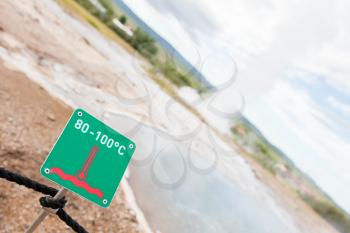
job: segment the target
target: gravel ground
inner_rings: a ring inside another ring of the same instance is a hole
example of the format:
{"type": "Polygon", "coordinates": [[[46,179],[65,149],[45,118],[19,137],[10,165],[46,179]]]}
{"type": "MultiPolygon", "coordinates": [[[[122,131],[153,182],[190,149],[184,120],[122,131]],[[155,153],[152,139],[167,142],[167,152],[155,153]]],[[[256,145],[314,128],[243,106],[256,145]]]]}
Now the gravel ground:
{"type": "MultiPolygon", "coordinates": [[[[71,114],[72,110],[56,99],[51,96],[39,86],[32,82],[22,74],[8,69],[0,63],[0,151],[0,166],[19,173],[54,187],[52,183],[46,181],[40,176],[39,171],[41,165],[71,114]]],[[[123,191],[118,189],[117,194],[110,208],[103,209],[88,202],[72,194],[68,194],[69,202],[65,208],[68,213],[91,232],[140,232],[135,215],[126,205],[123,191]]],[[[23,232],[41,210],[39,202],[40,194],[4,180],[0,180],[0,232],[23,232]]],[[[72,232],[69,228],[55,216],[49,216],[39,228],[37,232],[72,232]]]]}

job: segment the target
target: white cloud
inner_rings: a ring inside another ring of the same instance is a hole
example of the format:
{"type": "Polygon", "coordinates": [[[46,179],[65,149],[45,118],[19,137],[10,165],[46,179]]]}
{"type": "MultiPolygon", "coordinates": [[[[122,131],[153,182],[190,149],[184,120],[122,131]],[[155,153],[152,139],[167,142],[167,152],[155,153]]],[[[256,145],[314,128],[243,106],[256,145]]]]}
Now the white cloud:
{"type": "Polygon", "coordinates": [[[146,1],[144,0],[126,0],[125,2],[129,5],[132,10],[156,31],[163,37],[179,50],[179,52],[185,55],[187,59],[196,64],[199,59],[199,54],[193,39],[189,33],[187,33],[187,29],[183,27],[183,24],[172,14],[168,12],[164,13],[160,12],[146,1]]]}
{"type": "Polygon", "coordinates": [[[327,83],[345,94],[350,95],[350,61],[349,57],[350,51],[350,46],[342,46],[340,42],[341,41],[346,38],[346,39],[350,40],[350,29],[349,32],[346,36],[342,33],[339,34],[339,37],[341,37],[330,43],[325,44],[321,49],[314,54],[306,57],[298,66],[304,69],[316,73],[321,76],[324,77],[327,83]]]}
{"type": "MultiPolygon", "coordinates": [[[[312,0],[294,1],[266,0],[219,0],[215,1],[205,0],[200,2],[184,0],[173,0],[165,1],[153,0],[149,1],[141,0],[124,0],[152,26],[172,43],[190,60],[196,64],[209,56],[214,56],[223,51],[233,57],[238,65],[239,73],[238,80],[235,84],[244,92],[246,97],[253,99],[272,88],[275,81],[281,77],[281,72],[291,63],[295,65],[304,65],[310,60],[323,60],[321,52],[325,46],[336,44],[343,45],[347,43],[345,38],[349,38],[348,31],[343,28],[348,27],[349,18],[347,9],[350,4],[345,0],[321,0],[316,3],[312,0]]],[[[219,83],[228,78],[216,75],[227,66],[226,59],[222,59],[216,64],[212,64],[210,68],[202,71],[218,71],[205,73],[212,82],[219,83]]],[[[320,71],[324,66],[327,71],[333,70],[328,68],[330,63],[339,63],[339,59],[336,61],[312,62],[307,66],[314,71],[320,71]]],[[[331,72],[336,77],[329,80],[341,87],[343,82],[347,82],[342,72],[331,72]]],[[[337,50],[333,57],[337,58],[341,50],[337,50]]],[[[350,59],[343,59],[343,61],[349,61],[350,59]]],[[[330,71],[325,74],[330,75],[330,71]]]]}
{"type": "Polygon", "coordinates": [[[287,153],[290,157],[302,170],[306,172],[338,203],[350,212],[350,202],[348,198],[350,191],[343,190],[343,187],[350,187],[349,175],[350,158],[348,155],[350,148],[349,138],[347,139],[333,131],[329,126],[336,124],[325,112],[321,111],[319,107],[309,96],[307,92],[300,90],[295,90],[285,82],[278,82],[273,91],[262,98],[260,106],[264,106],[263,111],[253,107],[247,114],[249,118],[253,120],[267,137],[274,143],[287,153]],[[272,129],[278,124],[284,127],[276,130],[272,129]]]}
{"type": "MultiPolygon", "coordinates": [[[[238,65],[238,80],[233,86],[242,92],[247,100],[248,110],[247,114],[268,137],[294,159],[301,168],[306,171],[334,198],[350,212],[349,192],[342,187],[350,187],[349,179],[350,175],[349,138],[349,121],[334,117],[334,112],[327,112],[311,99],[306,89],[304,91],[293,89],[283,80],[286,67],[297,67],[300,72],[318,74],[330,85],[346,95],[350,95],[350,0],[300,0],[292,1],[270,0],[202,0],[199,5],[195,0],[170,0],[166,1],[154,0],[125,0],[137,13],[193,62],[215,55],[215,61],[203,69],[209,75],[209,79],[214,82],[222,82],[228,67],[227,56],[220,56],[220,52],[232,55],[238,65]],[[339,134],[335,129],[346,128],[339,134]],[[157,4],[162,4],[162,8],[157,8],[157,4]]],[[[327,102],[339,110],[348,113],[350,108],[344,101],[330,97],[327,102]]],[[[304,81],[317,84],[318,79],[311,75],[297,75],[304,81]]],[[[327,96],[331,93],[321,93],[327,96]]]]}
{"type": "Polygon", "coordinates": [[[337,99],[332,96],[330,96],[327,98],[327,102],[336,109],[337,109],[342,112],[346,114],[350,115],[350,105],[348,105],[338,101],[337,99]]]}

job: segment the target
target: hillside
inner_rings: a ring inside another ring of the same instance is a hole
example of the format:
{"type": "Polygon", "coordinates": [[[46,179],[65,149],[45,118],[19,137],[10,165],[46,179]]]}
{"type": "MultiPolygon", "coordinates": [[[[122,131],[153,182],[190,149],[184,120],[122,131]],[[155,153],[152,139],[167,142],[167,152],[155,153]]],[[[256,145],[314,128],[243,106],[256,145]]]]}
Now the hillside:
{"type": "Polygon", "coordinates": [[[130,9],[128,5],[123,2],[125,1],[118,0],[114,0],[118,8],[119,8],[139,27],[143,30],[157,42],[161,45],[161,47],[165,50],[167,54],[170,54],[175,61],[185,70],[196,78],[208,89],[212,89],[214,88],[207,80],[204,75],[181,54],[178,50],[163,37],[153,29],[144,21],[136,14],[130,9]]]}
{"type": "Polygon", "coordinates": [[[239,147],[275,176],[294,189],[305,202],[309,205],[320,215],[337,228],[340,232],[349,233],[350,231],[350,216],[333,201],[327,194],[323,192],[311,178],[306,174],[302,172],[284,152],[274,145],[246,118],[242,115],[239,115],[235,120],[231,129],[232,134],[235,141],[239,147]]]}

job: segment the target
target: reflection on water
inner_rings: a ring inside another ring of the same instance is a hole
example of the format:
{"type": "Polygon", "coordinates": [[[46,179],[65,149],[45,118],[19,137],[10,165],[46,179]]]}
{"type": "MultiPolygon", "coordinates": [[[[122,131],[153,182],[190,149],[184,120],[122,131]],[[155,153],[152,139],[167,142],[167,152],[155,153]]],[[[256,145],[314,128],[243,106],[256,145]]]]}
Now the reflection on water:
{"type": "MultiPolygon", "coordinates": [[[[240,185],[229,180],[219,169],[211,169],[209,173],[204,174],[190,167],[188,152],[189,145],[185,143],[171,142],[162,138],[152,127],[140,127],[130,136],[137,143],[137,149],[133,159],[129,181],[132,187],[138,203],[152,228],[164,233],[187,232],[215,233],[228,232],[251,233],[267,233],[298,232],[290,228],[290,222],[286,221],[266,202],[246,191],[240,185]]],[[[213,161],[207,162],[195,153],[191,153],[191,159],[196,158],[195,166],[200,164],[200,168],[212,167],[213,161]]],[[[118,118],[119,129],[124,128],[124,133],[130,131],[136,124],[127,124],[118,118]]]]}

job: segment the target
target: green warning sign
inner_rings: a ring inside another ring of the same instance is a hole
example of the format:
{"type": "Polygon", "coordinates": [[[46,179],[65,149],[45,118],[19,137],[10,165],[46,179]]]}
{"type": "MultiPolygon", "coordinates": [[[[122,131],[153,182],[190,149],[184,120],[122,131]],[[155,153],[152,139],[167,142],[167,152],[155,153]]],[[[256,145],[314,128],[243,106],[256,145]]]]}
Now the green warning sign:
{"type": "Polygon", "coordinates": [[[46,178],[87,199],[103,207],[109,206],[130,160],[135,150],[135,143],[109,127],[82,109],[76,109],[73,113],[65,128],[41,168],[41,174],[46,178]]]}

